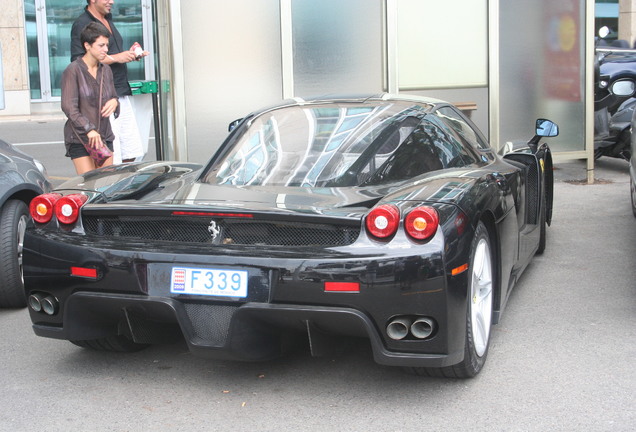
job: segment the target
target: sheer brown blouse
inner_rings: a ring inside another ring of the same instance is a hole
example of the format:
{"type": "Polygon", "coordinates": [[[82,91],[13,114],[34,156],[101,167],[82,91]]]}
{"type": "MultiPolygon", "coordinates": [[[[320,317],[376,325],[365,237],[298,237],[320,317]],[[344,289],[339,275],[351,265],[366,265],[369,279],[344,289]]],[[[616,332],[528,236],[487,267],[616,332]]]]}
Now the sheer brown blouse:
{"type": "MultiPolygon", "coordinates": [[[[83,59],[79,57],[68,66],[63,73],[61,81],[61,107],[68,119],[64,127],[64,137],[67,150],[71,143],[82,143],[77,134],[84,143],[88,143],[87,133],[93,129],[98,131],[104,141],[114,141],[114,135],[108,118],[101,118],[100,110],[106,101],[117,97],[114,85],[112,72],[109,66],[99,63],[96,79],[91,75],[83,59]],[[103,78],[101,105],[99,107],[100,83],[103,78]]],[[[119,105],[114,115],[119,115],[119,105]]]]}

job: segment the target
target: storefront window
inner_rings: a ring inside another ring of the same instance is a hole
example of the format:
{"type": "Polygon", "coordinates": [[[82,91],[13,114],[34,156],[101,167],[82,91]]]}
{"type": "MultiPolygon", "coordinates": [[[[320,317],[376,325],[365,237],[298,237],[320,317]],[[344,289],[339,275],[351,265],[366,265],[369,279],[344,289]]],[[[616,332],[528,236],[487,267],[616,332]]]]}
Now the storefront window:
{"type": "MultiPolygon", "coordinates": [[[[72,25],[75,20],[84,10],[86,2],[77,0],[25,0],[25,14],[31,95],[31,99],[44,101],[55,100],[61,96],[60,83],[62,73],[70,61],[70,34],[72,25]]],[[[132,45],[136,40],[143,45],[142,0],[117,0],[112,9],[113,19],[124,41],[124,46],[132,45]]],[[[129,80],[135,80],[145,79],[144,62],[134,62],[128,64],[129,80]]]]}

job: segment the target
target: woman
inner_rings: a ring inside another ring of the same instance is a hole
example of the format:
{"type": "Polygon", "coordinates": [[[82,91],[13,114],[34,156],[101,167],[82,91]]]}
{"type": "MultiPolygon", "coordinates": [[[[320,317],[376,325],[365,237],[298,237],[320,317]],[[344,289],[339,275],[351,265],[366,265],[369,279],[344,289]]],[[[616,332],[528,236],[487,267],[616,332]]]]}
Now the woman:
{"type": "Polygon", "coordinates": [[[112,155],[114,135],[108,117],[112,114],[118,115],[119,104],[110,67],[101,63],[107,55],[110,34],[103,24],[94,22],[87,25],[81,32],[80,39],[86,52],[69,65],[63,72],[61,86],[61,107],[68,119],[64,128],[66,155],[72,159],[77,173],[81,174],[102,166],[112,165],[112,155]],[[96,150],[106,146],[110,151],[110,157],[104,160],[94,159],[96,150]]]}

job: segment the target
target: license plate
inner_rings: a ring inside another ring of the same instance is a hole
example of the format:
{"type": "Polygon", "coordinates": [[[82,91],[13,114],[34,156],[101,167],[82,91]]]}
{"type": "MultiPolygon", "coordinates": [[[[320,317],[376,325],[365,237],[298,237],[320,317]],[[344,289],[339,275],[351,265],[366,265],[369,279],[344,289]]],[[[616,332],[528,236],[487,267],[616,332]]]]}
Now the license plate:
{"type": "Polygon", "coordinates": [[[172,267],[171,282],[170,289],[171,293],[180,294],[215,296],[234,297],[242,298],[247,297],[248,285],[248,272],[235,270],[200,268],[172,267]]]}

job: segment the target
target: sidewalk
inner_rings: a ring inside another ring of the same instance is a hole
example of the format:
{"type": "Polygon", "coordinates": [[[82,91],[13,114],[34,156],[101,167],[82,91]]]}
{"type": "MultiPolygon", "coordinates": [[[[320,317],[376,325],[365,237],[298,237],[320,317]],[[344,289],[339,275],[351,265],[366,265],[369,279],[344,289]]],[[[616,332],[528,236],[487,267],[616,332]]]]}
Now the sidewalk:
{"type": "MultiPolygon", "coordinates": [[[[602,157],[594,162],[594,172],[595,184],[622,182],[629,183],[629,164],[627,160],[606,157],[602,157]]],[[[585,160],[573,160],[571,161],[564,161],[555,163],[554,170],[554,174],[555,182],[566,182],[574,184],[587,185],[587,166],[585,160]]]]}

